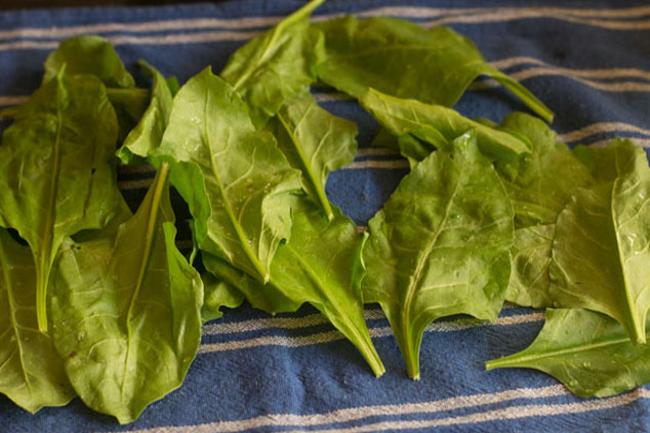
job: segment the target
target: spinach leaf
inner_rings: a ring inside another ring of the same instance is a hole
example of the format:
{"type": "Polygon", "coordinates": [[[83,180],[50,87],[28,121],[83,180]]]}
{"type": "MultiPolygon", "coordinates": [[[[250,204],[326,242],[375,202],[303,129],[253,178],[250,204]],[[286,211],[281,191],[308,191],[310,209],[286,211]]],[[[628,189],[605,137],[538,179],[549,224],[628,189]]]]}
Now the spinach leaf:
{"type": "Polygon", "coordinates": [[[523,155],[518,159],[497,161],[495,165],[512,201],[515,213],[515,241],[513,247],[513,266],[511,279],[506,297],[508,301],[524,306],[540,307],[553,305],[553,300],[549,292],[549,268],[556,221],[560,212],[570,200],[576,188],[590,186],[594,181],[588,169],[569,149],[565,144],[558,142],[556,135],[543,121],[522,113],[513,113],[504,120],[500,128],[518,136],[524,136],[531,144],[530,154],[523,155]]]}
{"type": "MultiPolygon", "coordinates": [[[[222,259],[205,252],[201,252],[201,258],[208,272],[215,276],[227,286],[226,290],[242,293],[253,307],[264,311],[271,314],[286,312],[294,312],[298,310],[302,303],[289,298],[270,284],[271,283],[263,284],[254,278],[234,267],[222,259]]],[[[219,298],[230,297],[224,293],[218,295],[219,298]]],[[[213,312],[215,309],[208,305],[209,312],[213,312]]],[[[233,292],[232,297],[237,297],[233,292]]],[[[211,296],[210,292],[205,296],[211,296]]]]}
{"type": "Polygon", "coordinates": [[[619,175],[612,181],[603,181],[589,188],[581,188],[577,190],[573,199],[559,215],[553,245],[552,260],[549,270],[551,279],[550,294],[560,307],[586,308],[606,314],[622,323],[634,342],[642,343],[646,342],[645,325],[647,313],[650,306],[650,252],[647,247],[650,242],[650,170],[645,152],[628,140],[614,140],[606,151],[614,157],[609,162],[619,175]]]}
{"type": "Polygon", "coordinates": [[[291,227],[291,194],[300,189],[300,173],[292,168],[278,148],[272,135],[256,129],[251,122],[246,105],[233,88],[220,78],[213,75],[208,68],[188,81],[175,96],[170,119],[156,156],[171,163],[171,181],[187,203],[194,219],[193,224],[195,242],[201,250],[220,257],[263,282],[269,281],[270,265],[280,243],[289,238],[291,227]]]}
{"type": "Polygon", "coordinates": [[[201,326],[202,283],[200,277],[175,246],[175,230],[167,179],[169,168],[163,163],[144,200],[133,217],[120,227],[115,238],[101,239],[82,244],[67,242],[62,250],[52,298],[53,336],[56,348],[65,361],[65,369],[75,390],[84,402],[94,410],[115,416],[121,424],[135,420],[148,405],[180,386],[197,351],[200,342],[201,326]]]}
{"type": "MultiPolygon", "coordinates": [[[[410,134],[429,145],[429,153],[436,148],[449,150],[454,139],[471,129],[475,130],[478,144],[481,152],[493,159],[513,158],[517,155],[530,152],[529,144],[522,139],[505,132],[480,124],[462,116],[458,112],[440,105],[429,105],[416,100],[398,98],[381,93],[374,89],[370,89],[359,97],[360,104],[373,115],[382,126],[396,136],[403,136],[410,134]]],[[[418,150],[418,153],[406,153],[406,156],[417,160],[422,157],[424,152],[418,150]]]]}
{"type": "Polygon", "coordinates": [[[235,308],[241,305],[244,300],[244,295],[233,286],[207,272],[201,275],[204,288],[204,300],[201,312],[202,321],[205,322],[221,318],[224,313],[220,310],[224,307],[231,308],[235,308]]]}
{"type": "MultiPolygon", "coordinates": [[[[294,311],[302,304],[308,302],[324,314],[328,319],[360,352],[378,377],[384,373],[384,367],[372,343],[365,323],[361,287],[361,281],[365,272],[359,253],[364,237],[358,233],[355,224],[334,207],[334,218],[330,221],[322,215],[321,210],[303,199],[299,204],[294,205],[295,213],[290,241],[279,248],[271,268],[270,284],[264,286],[244,276],[230,279],[255,307],[270,308],[269,312],[294,311]]],[[[222,277],[228,278],[226,267],[204,257],[206,268],[222,277]]]]}
{"type": "Polygon", "coordinates": [[[521,84],[486,63],[480,53],[470,40],[445,27],[436,27],[428,30],[407,21],[389,18],[358,19],[348,16],[323,22],[316,25],[325,35],[325,59],[317,67],[318,77],[324,82],[357,98],[362,98],[371,87],[392,96],[407,99],[417,99],[423,102],[451,107],[457,102],[470,84],[480,75],[486,75],[498,81],[518,97],[538,115],[548,121],[552,121],[553,113],[521,84]]]}
{"type": "Polygon", "coordinates": [[[0,228],[0,392],[6,395],[19,406],[32,413],[37,412],[41,407],[66,405],[75,396],[64,371],[63,362],[56,351],[49,336],[39,332],[34,312],[36,303],[36,284],[34,262],[29,248],[21,245],[11,238],[7,231],[0,228]]]}
{"type": "Polygon", "coordinates": [[[506,300],[518,305],[538,308],[551,306],[555,304],[553,298],[549,292],[550,279],[549,270],[551,262],[552,250],[555,233],[555,224],[539,225],[516,228],[512,250],[512,268],[510,281],[506,293],[506,300]]]}
{"type": "Polygon", "coordinates": [[[92,35],[84,35],[63,40],[57,49],[49,54],[44,64],[45,72],[43,79],[43,84],[55,78],[64,66],[68,74],[73,75],[83,74],[94,75],[102,81],[107,87],[128,88],[135,87],[135,82],[132,76],[126,69],[119,56],[110,42],[100,36],[92,35]]]}
{"type": "Polygon", "coordinates": [[[591,183],[608,182],[613,182],[619,177],[621,168],[616,162],[618,158],[617,153],[620,152],[619,146],[610,144],[604,147],[598,147],[586,145],[578,145],[573,151],[574,156],[583,164],[595,180],[591,183]]]}
{"type": "Polygon", "coordinates": [[[35,263],[38,325],[40,330],[47,331],[46,294],[53,262],[63,239],[82,230],[103,228],[122,209],[123,199],[117,187],[113,156],[117,135],[117,123],[115,113],[107,97],[103,84],[96,78],[86,75],[67,76],[63,70],[58,76],[44,84],[18,112],[14,124],[5,130],[0,150],[0,225],[16,229],[31,247],[35,263]]]}
{"type": "Polygon", "coordinates": [[[489,370],[500,368],[530,368],[542,371],[558,379],[575,394],[582,397],[605,397],[623,392],[650,381],[650,372],[647,361],[650,357],[650,345],[646,344],[639,345],[632,342],[623,327],[614,320],[604,315],[583,309],[547,309],[545,326],[533,343],[521,352],[487,362],[485,367],[489,370]]]}
{"type": "Polygon", "coordinates": [[[145,61],[141,61],[140,64],[144,72],[153,79],[149,104],[135,128],[130,131],[117,154],[123,163],[128,164],[142,161],[152,155],[159,146],[168,123],[172,107],[172,92],[164,76],[156,69],[145,61]]]}
{"type": "Polygon", "coordinates": [[[284,153],[292,167],[301,170],[303,175],[303,187],[315,203],[319,205],[330,220],[334,217],[332,207],[326,195],[325,188],[327,178],[330,172],[339,169],[352,161],[356,153],[357,147],[356,139],[357,129],[356,124],[331,114],[319,106],[308,92],[298,98],[286,104],[271,123],[271,130],[277,139],[280,150],[284,153]]]}
{"type": "Polygon", "coordinates": [[[419,139],[411,134],[407,134],[398,136],[394,135],[385,128],[381,127],[371,143],[371,146],[385,148],[388,152],[393,151],[400,154],[407,159],[411,169],[419,162],[425,159],[435,149],[432,145],[419,139]]]}
{"type": "Polygon", "coordinates": [[[301,8],[281,21],[274,27],[260,36],[253,39],[234,53],[220,75],[237,90],[251,107],[253,122],[257,125],[262,125],[279,110],[286,101],[304,92],[315,79],[315,66],[322,58],[322,35],[308,24],[311,13],[325,0],[312,0],[301,8]]]}
{"type": "Polygon", "coordinates": [[[109,41],[99,36],[93,35],[84,35],[63,40],[55,51],[49,54],[44,65],[45,71],[42,83],[52,80],[63,67],[69,75],[93,75],[100,79],[106,86],[108,96],[115,109],[120,127],[119,137],[121,141],[139,120],[148,103],[148,92],[144,89],[136,88],[134,79],[125,67],[119,56],[109,41]]]}
{"type": "Polygon", "coordinates": [[[500,310],[510,274],[510,249],[513,239],[513,211],[504,187],[490,162],[478,150],[475,133],[470,132],[456,139],[449,152],[437,151],[421,162],[405,177],[379,213],[369,221],[370,236],[363,250],[363,260],[367,267],[367,275],[364,281],[365,302],[378,302],[387,316],[406,362],[410,378],[419,379],[419,350],[424,330],[434,319],[457,314],[468,314],[480,319],[491,320],[496,318],[500,310]]]}
{"type": "Polygon", "coordinates": [[[514,204],[516,228],[530,227],[539,224],[554,224],[559,213],[570,199],[576,188],[587,186],[593,183],[593,178],[587,167],[577,158],[565,144],[559,142],[554,131],[549,128],[545,123],[534,117],[523,113],[512,113],[504,119],[499,128],[521,138],[530,143],[530,152],[516,159],[495,162],[497,169],[514,204]]]}

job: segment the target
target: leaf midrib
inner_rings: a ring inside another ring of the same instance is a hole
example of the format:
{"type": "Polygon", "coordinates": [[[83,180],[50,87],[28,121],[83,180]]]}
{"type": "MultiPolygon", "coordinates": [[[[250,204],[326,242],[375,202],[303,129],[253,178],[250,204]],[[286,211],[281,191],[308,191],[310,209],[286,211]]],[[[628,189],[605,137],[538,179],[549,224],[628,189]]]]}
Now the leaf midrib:
{"type": "Polygon", "coordinates": [[[627,337],[622,337],[624,338],[615,339],[611,341],[607,341],[576,346],[571,346],[566,348],[548,351],[547,353],[526,355],[517,357],[508,357],[501,360],[498,359],[487,363],[487,368],[489,369],[520,365],[528,364],[533,362],[556,357],[590,351],[596,349],[628,343],[632,341],[627,337]]]}
{"type": "MultiPolygon", "coordinates": [[[[332,323],[342,334],[352,342],[366,359],[377,376],[381,376],[384,372],[384,367],[375,351],[369,336],[365,337],[361,335],[355,323],[349,318],[347,314],[339,314],[338,319],[338,323],[346,325],[343,327],[337,326],[332,323]],[[353,334],[354,340],[350,339],[350,337],[342,332],[341,328],[346,329],[353,334]]],[[[297,262],[299,262],[305,272],[313,282],[316,289],[320,294],[322,298],[327,300],[334,307],[335,311],[340,312],[346,311],[338,304],[336,297],[328,295],[319,277],[319,274],[305,261],[304,256],[294,249],[290,243],[285,246],[292,254],[297,262]]],[[[329,321],[332,322],[328,314],[323,311],[329,321]]]]}
{"type": "Polygon", "coordinates": [[[158,179],[154,187],[154,191],[151,203],[151,210],[148,217],[145,232],[144,251],[138,272],[138,277],[134,291],[129,304],[126,317],[127,341],[127,351],[125,357],[124,371],[122,376],[121,393],[122,400],[124,400],[125,387],[128,367],[131,363],[131,350],[133,342],[131,324],[131,317],[141,290],[147,269],[151,254],[158,217],[160,210],[160,205],[169,172],[169,165],[166,163],[162,163],[159,172],[158,179]]]}
{"type": "Polygon", "coordinates": [[[62,94],[64,91],[61,80],[63,79],[60,75],[57,79],[57,95],[56,104],[57,128],[55,140],[53,144],[53,155],[50,186],[48,198],[48,204],[46,216],[41,237],[43,244],[38,259],[37,278],[37,321],[39,330],[43,332],[47,332],[48,328],[46,298],[46,294],[52,257],[52,252],[54,240],[54,222],[56,218],[56,202],[61,165],[61,148],[61,133],[63,126],[63,120],[61,102],[62,94]]]}
{"type": "Polygon", "coordinates": [[[633,334],[634,339],[639,343],[646,343],[645,328],[641,325],[636,313],[632,300],[632,296],[625,268],[625,260],[619,242],[619,227],[616,218],[616,212],[614,208],[614,192],[618,184],[621,174],[621,170],[619,166],[619,152],[615,150],[614,154],[617,173],[617,177],[613,184],[610,192],[609,215],[612,225],[615,231],[615,245],[622,278],[623,278],[623,286],[625,297],[625,306],[632,322],[633,334]]]}
{"type": "Polygon", "coordinates": [[[410,354],[413,349],[411,346],[411,336],[410,321],[411,309],[415,293],[421,282],[423,269],[440,235],[443,231],[447,221],[451,207],[454,201],[456,196],[462,185],[462,179],[459,179],[455,186],[447,204],[443,218],[438,229],[423,251],[423,253],[418,261],[414,275],[407,289],[404,301],[404,305],[402,311],[402,319],[405,332],[406,330],[405,341],[407,347],[406,352],[410,354]]]}
{"type": "Polygon", "coordinates": [[[315,192],[327,216],[328,220],[332,220],[334,215],[331,206],[321,183],[311,165],[308,161],[301,144],[282,113],[283,112],[278,113],[278,118],[289,137],[292,144],[307,175],[308,180],[315,192]]]}
{"type": "Polygon", "coordinates": [[[207,131],[208,114],[208,109],[210,94],[211,93],[207,92],[204,99],[203,116],[203,121],[201,133],[202,137],[202,143],[205,147],[210,161],[210,168],[217,184],[219,194],[221,198],[229,220],[234,229],[240,244],[246,256],[253,266],[258,275],[257,276],[263,283],[267,283],[270,277],[268,272],[264,267],[249,245],[247,236],[242,226],[236,218],[230,202],[227,196],[217,167],[214,160],[210,146],[210,142],[209,135],[207,131]]]}

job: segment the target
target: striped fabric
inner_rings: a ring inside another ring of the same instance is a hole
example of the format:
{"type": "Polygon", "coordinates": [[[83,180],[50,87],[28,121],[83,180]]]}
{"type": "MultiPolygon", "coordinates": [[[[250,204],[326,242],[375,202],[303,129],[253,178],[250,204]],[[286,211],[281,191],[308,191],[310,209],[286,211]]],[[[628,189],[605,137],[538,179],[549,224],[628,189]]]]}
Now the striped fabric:
{"type": "MultiPolygon", "coordinates": [[[[542,325],[542,312],[508,307],[494,324],[460,318],[434,322],[425,335],[422,351],[422,379],[418,383],[407,379],[399,351],[381,311],[370,305],[366,315],[372,337],[389,372],[376,380],[358,353],[312,309],[303,308],[299,313],[272,317],[246,307],[228,313],[223,320],[206,324],[202,347],[183,387],[149,408],[135,424],[120,427],[113,419],[90,412],[77,400],[65,408],[45,409],[33,417],[0,396],[0,432],[103,432],[126,431],[146,433],[215,432],[388,432],[429,431],[452,432],[650,432],[650,388],[642,388],[620,396],[602,399],[577,399],[546,374],[525,370],[483,371],[483,361],[522,349],[530,343],[542,325]]],[[[388,15],[412,20],[426,26],[447,24],[473,39],[490,62],[520,80],[556,112],[555,128],[564,142],[598,145],[615,136],[633,137],[640,145],[650,147],[650,4],[642,1],[541,1],[537,2],[449,0],[332,0],[317,11],[316,20],[350,12],[362,16],[388,15]]],[[[142,57],[183,81],[210,63],[219,72],[232,51],[302,3],[294,0],[244,1],[152,8],[98,8],[0,13],[0,106],[19,104],[39,84],[44,57],[64,37],[96,32],[110,38],[129,67],[142,57]]],[[[322,106],[359,123],[361,148],[355,162],[331,176],[327,189],[329,197],[362,227],[381,206],[407,171],[407,163],[390,151],[367,147],[376,129],[375,123],[350,100],[334,92],[316,94],[322,106]]],[[[498,119],[522,106],[491,82],[478,80],[475,91],[464,96],[457,108],[466,115],[498,119]]],[[[133,205],[140,200],[153,174],[143,167],[123,169],[119,184],[133,205]]],[[[188,246],[187,230],[182,230],[181,246],[188,246]]]]}

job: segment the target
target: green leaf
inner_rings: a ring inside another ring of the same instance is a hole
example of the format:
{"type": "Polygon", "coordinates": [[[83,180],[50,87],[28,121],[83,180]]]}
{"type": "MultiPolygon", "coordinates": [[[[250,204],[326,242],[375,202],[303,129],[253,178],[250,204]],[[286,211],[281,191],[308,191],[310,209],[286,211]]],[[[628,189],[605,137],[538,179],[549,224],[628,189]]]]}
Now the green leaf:
{"type": "MultiPolygon", "coordinates": [[[[453,140],[471,129],[476,130],[476,138],[481,152],[491,158],[497,159],[512,158],[530,151],[528,143],[508,133],[481,124],[464,117],[454,110],[438,105],[430,105],[418,101],[393,97],[379,92],[370,88],[359,100],[363,107],[371,113],[382,126],[398,137],[410,134],[418,139],[431,145],[430,152],[436,148],[447,150],[451,147],[453,140]]],[[[417,154],[407,153],[405,156],[417,159],[422,156],[422,151],[417,154]]]]}
{"type": "Polygon", "coordinates": [[[55,349],[50,337],[38,331],[35,311],[36,301],[36,284],[34,264],[29,248],[18,244],[4,229],[0,229],[0,391],[21,407],[33,414],[43,407],[66,405],[75,396],[65,373],[62,361],[55,349]]]}
{"type": "Polygon", "coordinates": [[[153,80],[150,100],[149,104],[137,125],[128,135],[121,147],[116,154],[124,164],[134,163],[140,160],[147,159],[157,149],[161,142],[168,123],[172,107],[172,93],[164,76],[155,68],[144,61],[140,61],[142,68],[153,80]]]}
{"type": "Polygon", "coordinates": [[[555,133],[541,120],[523,113],[512,113],[504,120],[500,128],[516,136],[521,136],[530,143],[530,152],[517,159],[504,161],[497,161],[496,166],[513,202],[517,229],[538,224],[554,224],[559,213],[570,199],[576,188],[593,184],[593,178],[588,169],[571,151],[566,145],[558,141],[555,133]]]}
{"type": "Polygon", "coordinates": [[[63,67],[69,75],[87,74],[96,76],[108,87],[128,88],[136,86],[132,76],[126,69],[119,56],[109,41],[99,36],[93,35],[84,35],[64,40],[57,49],[49,54],[44,65],[45,71],[43,83],[55,78],[63,67]]]}
{"type": "Polygon", "coordinates": [[[297,311],[302,304],[286,297],[282,292],[278,290],[269,283],[264,285],[252,277],[229,264],[225,261],[215,256],[202,252],[201,257],[206,269],[224,283],[245,296],[250,304],[255,308],[259,309],[271,314],[291,312],[297,311]]]}
{"type": "Polygon", "coordinates": [[[550,279],[549,268],[551,261],[552,249],[555,232],[555,223],[545,225],[535,225],[516,229],[512,251],[512,268],[510,280],[506,294],[506,300],[521,306],[528,306],[536,308],[545,307],[554,305],[553,299],[549,292],[550,279]]]}
{"type": "Polygon", "coordinates": [[[167,180],[168,166],[163,164],[137,213],[120,227],[115,238],[107,238],[81,244],[69,242],[63,248],[51,303],[55,346],[65,361],[66,371],[75,390],[87,406],[97,411],[115,416],[120,423],[128,423],[136,419],[147,406],[181,385],[200,344],[201,326],[202,283],[200,277],[175,246],[176,233],[167,180]]]}
{"type": "Polygon", "coordinates": [[[202,321],[205,322],[221,318],[224,313],[220,310],[224,307],[229,308],[235,308],[240,306],[244,300],[244,295],[233,286],[207,272],[201,275],[204,287],[204,301],[201,312],[202,321]]]}
{"type": "Polygon", "coordinates": [[[117,135],[117,123],[114,111],[106,95],[105,88],[98,79],[88,75],[66,76],[63,72],[42,86],[22,108],[14,124],[4,131],[0,153],[0,224],[17,230],[30,246],[36,263],[37,289],[37,312],[39,329],[47,331],[46,295],[51,267],[63,239],[82,230],[103,228],[122,209],[123,199],[117,187],[113,156],[117,135]]]}
{"type": "Polygon", "coordinates": [[[574,148],[573,153],[575,157],[581,161],[594,178],[594,183],[603,182],[614,182],[620,173],[620,168],[615,162],[617,158],[617,154],[619,150],[618,146],[610,145],[603,147],[597,147],[586,145],[579,145],[574,148]]]}
{"type": "Polygon", "coordinates": [[[501,307],[510,272],[510,251],[513,235],[513,212],[505,190],[490,162],[478,152],[475,134],[469,133],[457,138],[450,153],[440,151],[434,153],[418,164],[403,180],[384,206],[369,222],[370,237],[363,251],[363,258],[368,268],[363,290],[366,302],[378,302],[387,316],[406,362],[410,378],[419,379],[419,350],[425,328],[435,319],[456,314],[468,314],[480,319],[491,320],[496,318],[501,307]]]}
{"type": "Polygon", "coordinates": [[[614,320],[602,314],[580,309],[547,309],[545,326],[533,343],[521,352],[487,362],[485,367],[489,370],[500,368],[530,368],[542,371],[558,379],[575,394],[582,397],[604,397],[618,394],[650,381],[650,372],[647,361],[650,357],[650,345],[646,344],[639,345],[631,342],[624,328],[614,320]]]}
{"type": "Polygon", "coordinates": [[[339,169],[353,161],[357,149],[356,136],[358,131],[355,123],[333,115],[319,106],[308,92],[297,99],[290,102],[282,108],[271,125],[281,151],[285,154],[291,166],[302,171],[303,187],[315,203],[321,207],[330,220],[334,217],[332,207],[324,190],[329,172],[339,169]]]}
{"type": "Polygon", "coordinates": [[[253,39],[233,54],[220,75],[237,90],[251,107],[253,120],[256,125],[264,124],[268,118],[274,116],[286,101],[306,91],[311,83],[315,81],[315,66],[322,58],[322,34],[309,26],[309,16],[325,0],[312,0],[301,8],[281,21],[272,29],[253,39]]]}
{"type": "Polygon", "coordinates": [[[246,105],[231,86],[206,69],[186,83],[175,97],[169,124],[157,153],[158,157],[170,162],[172,183],[187,203],[194,220],[193,225],[195,242],[201,250],[223,258],[262,282],[268,281],[271,262],[280,243],[289,238],[291,227],[291,194],[300,189],[300,173],[292,169],[269,133],[256,130],[249,117],[246,105]]]}
{"type": "MultiPolygon", "coordinates": [[[[229,279],[244,294],[253,306],[275,313],[293,311],[306,302],[318,309],[361,352],[377,377],[383,375],[384,368],[369,336],[365,322],[361,286],[361,281],[365,272],[359,253],[364,237],[356,231],[356,225],[334,207],[334,220],[328,221],[318,208],[305,201],[296,206],[291,240],[279,248],[271,268],[270,284],[262,285],[245,276],[229,279]]],[[[222,277],[228,277],[222,264],[204,258],[206,268],[222,277]]]]}
{"type": "Polygon", "coordinates": [[[107,88],[107,94],[111,103],[115,108],[120,126],[120,141],[124,140],[129,132],[135,127],[144,113],[149,103],[149,92],[145,89],[133,87],[124,89],[120,88],[107,88]]]}
{"type": "Polygon", "coordinates": [[[578,188],[574,198],[559,215],[553,247],[553,258],[549,270],[551,279],[550,294],[558,306],[592,309],[608,315],[619,321],[627,330],[633,341],[643,344],[646,340],[645,324],[650,302],[650,252],[648,248],[650,236],[650,170],[644,150],[625,140],[614,140],[606,151],[614,157],[609,161],[619,175],[612,181],[603,181],[590,188],[578,188]]]}
{"type": "Polygon", "coordinates": [[[136,88],[134,79],[126,69],[119,56],[109,41],[99,36],[93,35],[83,35],[64,40],[55,51],[50,53],[44,65],[45,69],[43,83],[53,79],[63,67],[69,75],[94,75],[106,85],[108,97],[115,109],[120,127],[119,137],[121,141],[139,120],[147,106],[148,100],[148,92],[144,89],[136,88]]]}
{"type": "Polygon", "coordinates": [[[504,120],[500,128],[518,136],[522,136],[531,143],[531,152],[517,159],[496,162],[496,167],[512,201],[515,213],[515,241],[513,247],[513,266],[510,284],[506,296],[508,301],[524,306],[542,307],[553,305],[553,299],[549,292],[549,267],[551,260],[552,243],[555,236],[555,226],[559,213],[570,200],[576,188],[588,186],[594,182],[588,169],[569,149],[565,144],[558,142],[556,135],[545,123],[538,119],[522,113],[513,113],[504,120]]]}
{"type": "Polygon", "coordinates": [[[389,151],[394,151],[400,154],[407,159],[411,168],[431,154],[434,148],[431,144],[420,140],[411,134],[407,134],[399,136],[394,136],[386,129],[382,127],[374,138],[371,144],[374,147],[382,147],[389,151]]]}
{"type": "Polygon", "coordinates": [[[488,64],[471,41],[446,27],[435,27],[429,30],[407,21],[390,18],[359,19],[348,16],[319,23],[317,27],[325,34],[325,60],[317,67],[318,77],[324,82],[357,98],[362,98],[371,87],[392,96],[407,99],[417,99],[423,102],[451,107],[457,102],[470,84],[481,74],[495,79],[518,97],[529,107],[547,121],[552,121],[553,113],[530,92],[517,82],[488,64]]]}

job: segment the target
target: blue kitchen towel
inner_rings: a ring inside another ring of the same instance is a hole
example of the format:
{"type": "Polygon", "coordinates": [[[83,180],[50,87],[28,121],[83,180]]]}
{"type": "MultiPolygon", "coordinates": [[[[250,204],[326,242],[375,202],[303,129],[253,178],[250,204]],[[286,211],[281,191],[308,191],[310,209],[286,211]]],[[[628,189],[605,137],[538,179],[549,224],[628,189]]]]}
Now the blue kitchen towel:
{"type": "MultiPolygon", "coordinates": [[[[547,375],[531,370],[483,371],[483,361],[518,351],[528,345],[542,326],[543,312],[520,308],[506,308],[496,323],[476,323],[459,317],[433,323],[425,334],[421,355],[422,379],[417,382],[408,380],[397,345],[378,307],[369,306],[366,315],[372,337],[388,371],[381,379],[375,379],[359,354],[312,309],[305,307],[295,314],[272,317],[244,306],[205,326],[203,344],[182,388],[148,408],[138,422],[120,427],[113,418],[91,412],[77,399],[65,408],[45,408],[33,417],[0,395],[0,432],[139,432],[143,433],[218,432],[408,432],[412,431],[475,432],[650,432],[650,386],[606,399],[579,399],[547,375]]],[[[316,11],[319,18],[348,12],[365,16],[386,15],[405,18],[424,25],[449,25],[473,40],[490,62],[521,81],[556,112],[555,128],[566,143],[600,144],[614,136],[630,137],[650,148],[650,4],[646,1],[565,1],[465,0],[332,0],[316,11]]],[[[40,82],[43,60],[61,38],[94,32],[108,37],[136,76],[135,63],[141,57],[183,81],[210,64],[217,73],[236,48],[303,3],[293,0],[242,1],[213,4],[140,8],[95,8],[0,12],[0,106],[20,103],[40,82]]],[[[357,105],[336,93],[320,92],[316,97],[325,108],[356,121],[360,127],[360,152],[354,163],[332,175],[326,189],[329,197],[361,226],[379,209],[407,171],[407,162],[391,154],[367,147],[378,127],[357,105]]],[[[510,111],[525,108],[502,89],[492,88],[466,94],[456,107],[467,116],[499,120],[510,111]]],[[[150,180],[150,173],[122,172],[119,183],[131,204],[137,204],[150,180]]]]}

